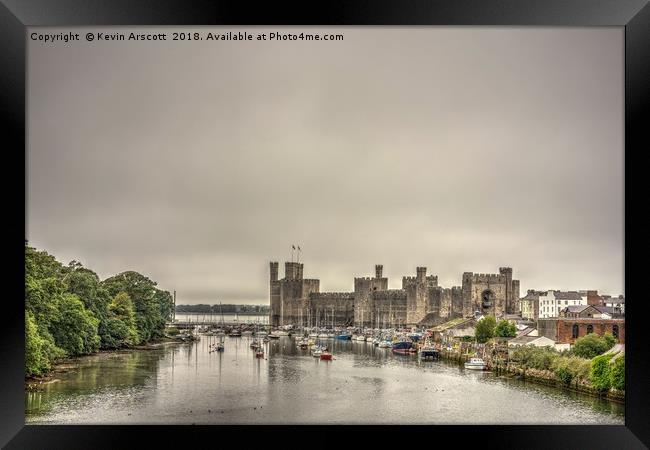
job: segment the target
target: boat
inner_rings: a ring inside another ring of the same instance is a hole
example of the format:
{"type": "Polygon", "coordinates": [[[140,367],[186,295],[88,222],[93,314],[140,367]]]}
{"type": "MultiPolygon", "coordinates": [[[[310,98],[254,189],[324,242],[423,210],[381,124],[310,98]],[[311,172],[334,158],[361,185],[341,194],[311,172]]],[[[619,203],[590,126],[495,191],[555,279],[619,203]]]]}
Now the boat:
{"type": "Polygon", "coordinates": [[[250,345],[250,348],[255,349],[259,348],[260,345],[259,344],[256,340],[253,340],[250,345]]]}
{"type": "Polygon", "coordinates": [[[326,349],[322,351],[320,355],[320,360],[331,360],[333,359],[333,355],[326,349]]]}
{"type": "Polygon", "coordinates": [[[229,336],[234,337],[241,337],[242,335],[241,331],[240,331],[236,329],[234,330],[232,330],[229,336]]]}
{"type": "Polygon", "coordinates": [[[330,338],[330,334],[326,333],[321,333],[316,336],[319,338],[325,339],[330,338]]]}
{"type": "Polygon", "coordinates": [[[402,339],[392,343],[392,351],[395,353],[399,353],[406,354],[411,353],[411,349],[413,348],[413,342],[409,340],[404,340],[402,339]]]}
{"type": "Polygon", "coordinates": [[[264,351],[262,347],[261,347],[259,348],[258,348],[255,354],[256,358],[264,358],[264,351]]]}
{"type": "Polygon", "coordinates": [[[357,335],[352,337],[352,340],[364,342],[366,341],[366,337],[363,335],[357,335]]]}
{"type": "Polygon", "coordinates": [[[466,369],[475,370],[484,370],[486,369],[486,365],[483,359],[479,358],[470,358],[470,360],[464,363],[466,364],[464,365],[466,369]]]}
{"type": "Polygon", "coordinates": [[[251,336],[253,335],[253,331],[251,330],[245,330],[240,334],[243,336],[251,336]]]}
{"type": "Polygon", "coordinates": [[[425,360],[429,358],[434,359],[439,359],[439,353],[433,346],[429,345],[425,345],[419,349],[419,351],[420,359],[425,360]]]}
{"type": "Polygon", "coordinates": [[[311,338],[315,339],[319,337],[319,334],[317,333],[311,333],[307,336],[310,338],[311,338]]]}
{"type": "Polygon", "coordinates": [[[224,344],[221,342],[217,342],[214,347],[214,350],[218,352],[223,352],[224,350],[224,344]]]}
{"type": "Polygon", "coordinates": [[[280,337],[280,335],[278,335],[274,332],[270,333],[267,337],[270,339],[279,339],[280,337]]]}
{"type": "Polygon", "coordinates": [[[319,346],[317,346],[312,349],[312,356],[316,357],[320,357],[322,353],[323,349],[319,346]]]}
{"type": "Polygon", "coordinates": [[[289,336],[289,332],[284,330],[276,330],[274,333],[278,336],[289,336]]]}
{"type": "Polygon", "coordinates": [[[384,340],[384,341],[379,342],[378,347],[381,348],[391,348],[392,346],[392,342],[388,340],[384,340]]]}
{"type": "Polygon", "coordinates": [[[338,335],[337,334],[336,339],[341,340],[351,340],[351,335],[347,333],[342,333],[338,335]]]}

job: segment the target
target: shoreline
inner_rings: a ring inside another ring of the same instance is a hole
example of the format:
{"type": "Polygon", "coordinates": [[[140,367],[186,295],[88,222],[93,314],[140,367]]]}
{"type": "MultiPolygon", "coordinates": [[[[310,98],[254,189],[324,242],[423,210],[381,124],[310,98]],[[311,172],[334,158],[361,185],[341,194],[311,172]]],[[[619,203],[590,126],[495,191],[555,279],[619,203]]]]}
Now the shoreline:
{"type": "Polygon", "coordinates": [[[63,358],[57,361],[52,365],[52,369],[46,374],[38,376],[25,376],[25,392],[38,392],[41,386],[60,381],[58,375],[68,372],[77,368],[78,362],[94,357],[100,357],[113,354],[120,354],[129,353],[138,350],[155,350],[167,345],[176,344],[183,344],[185,342],[169,338],[164,338],[141,345],[116,349],[101,349],[96,352],[91,354],[75,356],[63,358]]]}
{"type": "MultiPolygon", "coordinates": [[[[625,404],[625,391],[610,391],[602,393],[589,386],[582,384],[573,383],[566,385],[557,380],[551,372],[543,373],[534,369],[528,369],[526,370],[514,367],[501,367],[497,366],[489,370],[498,377],[508,379],[515,379],[555,388],[555,389],[587,395],[620,404],[625,404]],[[534,373],[539,372],[539,376],[534,373]]],[[[466,355],[461,355],[453,353],[440,352],[440,358],[449,361],[456,362],[460,367],[469,357],[466,355]]]]}

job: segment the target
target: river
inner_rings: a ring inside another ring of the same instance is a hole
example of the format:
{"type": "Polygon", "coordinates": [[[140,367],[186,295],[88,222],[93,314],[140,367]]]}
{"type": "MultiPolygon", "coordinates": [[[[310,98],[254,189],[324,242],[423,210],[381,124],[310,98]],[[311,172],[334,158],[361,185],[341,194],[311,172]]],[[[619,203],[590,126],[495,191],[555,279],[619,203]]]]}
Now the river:
{"type": "Polygon", "coordinates": [[[336,360],[322,361],[297,348],[292,337],[283,337],[266,344],[266,358],[257,360],[249,347],[251,337],[225,337],[225,352],[210,352],[209,345],[220,339],[215,336],[202,336],[199,342],[180,344],[165,344],[156,349],[106,353],[75,359],[69,370],[56,375],[57,381],[45,384],[39,392],[26,392],[26,423],[31,424],[390,424],[624,424],[624,405],[547,386],[497,376],[488,372],[467,371],[459,365],[445,361],[419,361],[416,355],[399,355],[364,342],[328,340],[336,360]]]}

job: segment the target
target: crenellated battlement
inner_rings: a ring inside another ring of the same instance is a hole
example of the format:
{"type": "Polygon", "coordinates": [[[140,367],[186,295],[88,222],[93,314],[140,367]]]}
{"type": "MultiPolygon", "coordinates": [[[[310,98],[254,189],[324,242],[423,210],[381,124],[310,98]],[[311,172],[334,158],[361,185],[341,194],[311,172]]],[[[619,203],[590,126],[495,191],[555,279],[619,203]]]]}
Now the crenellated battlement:
{"type": "Polygon", "coordinates": [[[321,292],[319,293],[310,293],[309,300],[331,300],[335,299],[342,300],[349,300],[354,299],[354,292],[321,292]]]}

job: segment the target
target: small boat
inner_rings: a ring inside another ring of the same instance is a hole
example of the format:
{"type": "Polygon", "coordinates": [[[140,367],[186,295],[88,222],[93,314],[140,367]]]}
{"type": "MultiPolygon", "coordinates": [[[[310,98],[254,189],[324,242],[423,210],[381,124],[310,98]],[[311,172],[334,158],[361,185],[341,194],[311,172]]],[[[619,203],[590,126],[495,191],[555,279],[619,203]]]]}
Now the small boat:
{"type": "Polygon", "coordinates": [[[310,338],[311,338],[315,339],[319,337],[319,334],[317,333],[311,333],[307,336],[310,338]]]}
{"type": "Polygon", "coordinates": [[[241,331],[237,330],[232,330],[229,336],[232,337],[241,337],[242,335],[241,331]]]}
{"type": "Polygon", "coordinates": [[[433,347],[429,345],[425,345],[419,349],[420,359],[425,360],[429,358],[434,359],[439,359],[439,354],[437,350],[433,347]]]}
{"type": "Polygon", "coordinates": [[[331,336],[327,333],[321,333],[316,336],[319,338],[326,339],[330,337],[331,336]]]}
{"type": "Polygon", "coordinates": [[[264,358],[264,350],[260,347],[256,352],[255,354],[256,358],[264,358]]]}
{"type": "Polygon", "coordinates": [[[336,336],[336,339],[341,340],[351,340],[351,335],[347,333],[343,333],[336,336]]]}
{"type": "Polygon", "coordinates": [[[399,353],[406,354],[411,353],[411,349],[413,348],[413,342],[409,340],[401,340],[394,342],[392,345],[392,351],[395,353],[399,353]]]}
{"type": "Polygon", "coordinates": [[[320,346],[317,346],[312,349],[312,356],[316,357],[320,357],[322,353],[323,350],[322,349],[320,346]]]}
{"type": "Polygon", "coordinates": [[[255,339],[252,343],[251,341],[250,348],[255,349],[259,348],[259,344],[255,339]]]}
{"type": "Polygon", "coordinates": [[[470,358],[469,362],[465,362],[465,365],[464,365],[466,369],[475,370],[484,370],[486,369],[486,365],[483,359],[479,358],[470,358]]]}
{"type": "Polygon", "coordinates": [[[245,330],[240,334],[243,336],[252,336],[253,332],[252,330],[245,330]]]}
{"type": "Polygon", "coordinates": [[[364,342],[366,341],[366,337],[363,335],[357,335],[352,337],[352,340],[364,342]]]}
{"type": "Polygon", "coordinates": [[[326,349],[322,351],[320,355],[320,360],[330,360],[334,359],[332,357],[333,355],[326,349]]]}
{"type": "Polygon", "coordinates": [[[392,342],[388,340],[384,340],[384,341],[379,342],[378,347],[381,348],[391,348],[392,346],[392,342]]]}
{"type": "Polygon", "coordinates": [[[284,330],[276,330],[274,333],[278,336],[289,336],[289,332],[284,330]]]}

